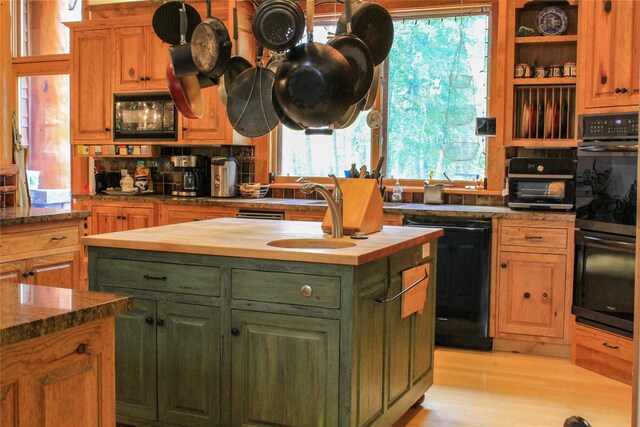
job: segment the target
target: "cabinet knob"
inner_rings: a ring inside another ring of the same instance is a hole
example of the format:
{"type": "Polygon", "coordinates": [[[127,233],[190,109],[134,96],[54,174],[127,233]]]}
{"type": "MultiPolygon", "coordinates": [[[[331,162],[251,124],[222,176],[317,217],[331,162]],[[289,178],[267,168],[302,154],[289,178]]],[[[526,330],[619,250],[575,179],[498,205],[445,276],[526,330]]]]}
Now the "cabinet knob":
{"type": "Polygon", "coordinates": [[[502,269],[507,268],[507,263],[502,263],[501,266],[502,269]]]}
{"type": "Polygon", "coordinates": [[[148,77],[145,77],[146,82],[147,81],[151,80],[151,77],[147,76],[148,77]]]}
{"type": "Polygon", "coordinates": [[[123,216],[117,215],[116,218],[118,220],[120,220],[122,217],[123,216]]]}
{"type": "Polygon", "coordinates": [[[187,131],[188,130],[187,127],[183,127],[182,130],[183,131],[187,131]]]}
{"type": "Polygon", "coordinates": [[[82,354],[85,353],[86,349],[86,345],[84,343],[80,343],[82,344],[79,344],[76,350],[77,355],[78,354],[82,354]]]}
{"type": "Polygon", "coordinates": [[[604,4],[604,11],[607,13],[611,12],[612,8],[612,1],[610,0],[606,0],[604,4]]]}
{"type": "Polygon", "coordinates": [[[548,292],[547,294],[546,292],[542,294],[543,298],[547,298],[548,296],[548,292]]]}
{"type": "Polygon", "coordinates": [[[624,87],[620,89],[620,92],[623,93],[627,93],[628,89],[627,91],[627,88],[624,87]]]}
{"type": "Polygon", "coordinates": [[[150,325],[153,325],[154,324],[154,320],[151,316],[145,318],[145,322],[150,325]]]}
{"type": "Polygon", "coordinates": [[[164,320],[160,319],[157,319],[156,321],[156,325],[160,327],[164,326],[164,320]]]}
{"type": "Polygon", "coordinates": [[[36,272],[32,270],[31,272],[30,270],[29,274],[28,272],[29,276],[33,276],[37,273],[36,272]]]}
{"type": "Polygon", "coordinates": [[[304,297],[310,297],[312,294],[313,290],[311,286],[309,285],[303,285],[301,288],[301,292],[304,297]]]}
{"type": "Polygon", "coordinates": [[[530,294],[529,292],[525,292],[524,295],[523,295],[525,299],[529,299],[531,295],[530,294]]]}
{"type": "Polygon", "coordinates": [[[232,328],[231,330],[231,334],[234,336],[238,336],[240,333],[239,329],[237,328],[232,328]]]}
{"type": "Polygon", "coordinates": [[[145,81],[145,77],[142,77],[142,76],[138,79],[141,81],[145,81]]]}
{"type": "Polygon", "coordinates": [[[110,128],[109,127],[105,127],[104,130],[105,132],[109,132],[110,130],[110,128]]]}
{"type": "Polygon", "coordinates": [[[601,84],[603,84],[603,85],[607,83],[608,79],[607,76],[602,76],[600,82],[601,80],[601,84]]]}
{"type": "Polygon", "coordinates": [[[622,89],[620,88],[615,88],[615,93],[621,93],[622,91],[622,89]]]}
{"type": "Polygon", "coordinates": [[[26,278],[30,275],[26,272],[24,272],[23,274],[22,272],[22,277],[25,278],[26,278]]]}
{"type": "Polygon", "coordinates": [[[121,218],[122,220],[126,220],[126,216],[122,216],[121,218]]]}

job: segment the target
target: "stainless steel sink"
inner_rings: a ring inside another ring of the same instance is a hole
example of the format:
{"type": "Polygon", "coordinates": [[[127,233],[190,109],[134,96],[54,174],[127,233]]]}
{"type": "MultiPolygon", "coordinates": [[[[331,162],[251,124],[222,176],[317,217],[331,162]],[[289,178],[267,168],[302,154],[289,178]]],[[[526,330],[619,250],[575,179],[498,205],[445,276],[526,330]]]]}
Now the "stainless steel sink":
{"type": "Polygon", "coordinates": [[[357,245],[353,242],[340,239],[326,238],[312,239],[314,238],[293,238],[291,239],[280,239],[267,242],[267,245],[275,247],[286,248],[302,248],[325,249],[338,249],[352,247],[357,245]]]}

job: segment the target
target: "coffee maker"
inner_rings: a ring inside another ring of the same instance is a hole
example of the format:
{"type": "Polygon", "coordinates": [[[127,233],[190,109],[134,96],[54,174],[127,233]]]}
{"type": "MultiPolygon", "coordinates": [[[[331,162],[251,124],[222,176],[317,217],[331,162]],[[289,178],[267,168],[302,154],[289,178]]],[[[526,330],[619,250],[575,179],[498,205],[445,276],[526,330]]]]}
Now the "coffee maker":
{"type": "Polygon", "coordinates": [[[174,175],[174,187],[171,194],[175,196],[195,197],[208,196],[209,191],[208,186],[209,181],[208,177],[209,163],[207,157],[198,155],[190,155],[188,156],[171,156],[170,161],[175,171],[174,175]]]}

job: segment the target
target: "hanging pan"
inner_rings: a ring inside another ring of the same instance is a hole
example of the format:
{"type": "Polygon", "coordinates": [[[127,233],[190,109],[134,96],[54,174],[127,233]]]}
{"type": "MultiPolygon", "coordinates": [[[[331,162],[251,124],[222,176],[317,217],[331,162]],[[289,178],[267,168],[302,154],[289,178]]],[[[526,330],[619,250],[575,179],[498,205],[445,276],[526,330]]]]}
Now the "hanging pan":
{"type": "Polygon", "coordinates": [[[207,14],[207,19],[199,24],[194,31],[191,41],[191,49],[195,66],[199,72],[213,78],[217,78],[223,75],[229,63],[232,45],[229,34],[223,22],[211,15],[211,0],[206,0],[207,14]]]}
{"type": "Polygon", "coordinates": [[[305,22],[304,13],[295,1],[289,0],[265,0],[256,10],[252,22],[252,27],[254,36],[258,42],[266,48],[272,51],[284,51],[289,49],[296,45],[301,39],[303,35],[305,22]]]}
{"type": "Polygon", "coordinates": [[[194,64],[190,45],[186,41],[187,19],[186,4],[182,2],[182,6],[179,12],[180,40],[180,44],[168,47],[174,72],[177,77],[181,77],[189,75],[194,75],[198,73],[198,71],[194,64]]]}
{"type": "Polygon", "coordinates": [[[187,21],[187,27],[185,35],[186,41],[190,41],[194,30],[201,21],[201,18],[196,9],[182,1],[170,1],[159,6],[154,13],[152,20],[152,26],[155,33],[162,41],[170,45],[177,45],[181,43],[180,30],[180,20],[179,16],[180,10],[184,7],[186,11],[187,21]]]}
{"type": "Polygon", "coordinates": [[[235,78],[244,71],[250,69],[252,66],[248,60],[241,56],[239,56],[238,39],[238,24],[237,7],[234,7],[233,12],[233,38],[235,42],[234,49],[234,56],[230,57],[227,68],[222,76],[220,77],[218,87],[219,97],[223,105],[226,106],[228,98],[228,91],[235,78]]]}
{"type": "MultiPolygon", "coordinates": [[[[393,42],[394,31],[393,24],[390,14],[384,7],[377,3],[363,2],[358,2],[353,7],[353,13],[351,19],[351,24],[352,32],[366,44],[370,51],[376,66],[384,61],[390,52],[393,42]]],[[[347,18],[344,12],[339,19],[336,30],[336,34],[341,34],[347,31],[347,18]]]]}
{"type": "Polygon", "coordinates": [[[355,104],[365,97],[371,85],[374,72],[373,58],[366,44],[359,38],[351,32],[351,0],[345,0],[346,33],[338,35],[332,38],[327,44],[340,52],[347,60],[351,67],[355,82],[354,85],[354,92],[350,103],[355,104]]]}
{"type": "Polygon", "coordinates": [[[178,78],[174,72],[173,65],[169,63],[166,70],[166,75],[168,83],[169,92],[174,103],[180,112],[186,117],[192,119],[196,119],[201,118],[204,114],[204,104],[200,84],[196,75],[191,75],[178,78]]]}
{"type": "Polygon", "coordinates": [[[374,74],[371,86],[364,100],[364,106],[362,107],[362,111],[366,111],[370,110],[375,102],[377,95],[379,84],[380,79],[381,65],[379,65],[374,68],[374,74]]]}
{"type": "Polygon", "coordinates": [[[354,87],[353,77],[349,63],[341,53],[332,47],[324,44],[313,42],[313,0],[307,0],[307,28],[308,32],[307,43],[293,47],[287,52],[285,60],[279,66],[276,74],[275,87],[276,98],[286,115],[305,128],[323,128],[329,126],[345,114],[351,105],[354,87]]]}
{"type": "Polygon", "coordinates": [[[273,72],[263,67],[261,63],[263,49],[260,45],[256,62],[256,66],[246,70],[236,77],[230,87],[228,92],[227,109],[228,117],[234,129],[243,136],[253,138],[262,136],[268,133],[279,123],[272,102],[272,93],[275,76],[273,72]]]}
{"type": "MultiPolygon", "coordinates": [[[[281,124],[288,128],[292,130],[299,131],[304,130],[304,128],[287,116],[279,104],[275,95],[275,91],[272,91],[272,100],[274,111],[279,120],[281,124]]],[[[275,84],[274,87],[275,90],[275,84]]]]}

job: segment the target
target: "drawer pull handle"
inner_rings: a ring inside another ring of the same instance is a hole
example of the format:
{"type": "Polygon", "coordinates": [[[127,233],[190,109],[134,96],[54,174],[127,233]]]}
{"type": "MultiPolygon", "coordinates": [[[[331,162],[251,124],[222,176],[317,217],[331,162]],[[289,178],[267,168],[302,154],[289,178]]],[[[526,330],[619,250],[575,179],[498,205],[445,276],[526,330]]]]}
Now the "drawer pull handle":
{"type": "Polygon", "coordinates": [[[150,280],[165,281],[167,280],[167,277],[165,276],[160,277],[147,275],[143,275],[144,279],[150,280]]]}
{"type": "Polygon", "coordinates": [[[304,297],[310,297],[312,294],[313,290],[311,286],[309,285],[303,285],[301,288],[301,292],[304,297]]]}
{"type": "Polygon", "coordinates": [[[525,239],[530,240],[540,240],[544,238],[541,236],[537,236],[527,235],[526,234],[525,239]]]}
{"type": "MultiPolygon", "coordinates": [[[[421,282],[425,280],[429,277],[428,274],[426,267],[424,270],[424,277],[419,279],[409,286],[390,298],[380,297],[382,298],[376,298],[375,301],[379,303],[387,303],[392,301],[398,298],[421,283],[421,282]]],[[[388,288],[387,291],[388,293],[388,288]]]]}
{"type": "Polygon", "coordinates": [[[54,241],[60,241],[65,240],[69,237],[65,236],[60,236],[56,237],[53,237],[49,240],[54,241]]]}
{"type": "Polygon", "coordinates": [[[602,345],[608,348],[612,349],[616,350],[614,349],[619,349],[619,346],[615,346],[611,345],[606,342],[605,341],[602,345]]]}
{"type": "Polygon", "coordinates": [[[86,349],[86,345],[84,343],[80,343],[82,344],[79,344],[76,350],[77,355],[78,354],[82,354],[85,353],[86,349]]]}
{"type": "Polygon", "coordinates": [[[153,325],[154,324],[154,320],[151,316],[145,318],[145,322],[150,325],[153,325]]]}
{"type": "Polygon", "coordinates": [[[531,295],[530,294],[529,292],[525,292],[524,295],[523,295],[525,299],[529,299],[531,295]]]}

